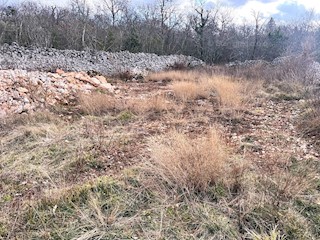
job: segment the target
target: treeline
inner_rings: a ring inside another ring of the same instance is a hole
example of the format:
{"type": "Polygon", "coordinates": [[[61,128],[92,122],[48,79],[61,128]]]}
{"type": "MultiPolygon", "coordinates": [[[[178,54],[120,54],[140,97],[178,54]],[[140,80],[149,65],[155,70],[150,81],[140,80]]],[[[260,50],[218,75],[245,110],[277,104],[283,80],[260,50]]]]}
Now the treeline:
{"type": "Polygon", "coordinates": [[[297,53],[313,54],[314,57],[319,58],[317,49],[319,49],[320,29],[310,17],[295,23],[281,24],[276,23],[274,19],[264,19],[259,12],[252,12],[250,23],[235,23],[232,12],[221,6],[208,7],[206,1],[195,1],[189,12],[179,10],[174,0],[157,0],[147,5],[134,6],[129,0],[102,0],[94,7],[90,5],[84,0],[71,0],[68,7],[58,7],[41,5],[35,2],[27,2],[14,6],[2,5],[0,11],[0,44],[15,42],[23,46],[32,46],[61,49],[92,50],[117,51],[126,50],[133,52],[150,52],[160,54],[183,54],[197,57],[209,63],[220,63],[238,60],[257,59],[271,60],[279,56],[297,53]]]}

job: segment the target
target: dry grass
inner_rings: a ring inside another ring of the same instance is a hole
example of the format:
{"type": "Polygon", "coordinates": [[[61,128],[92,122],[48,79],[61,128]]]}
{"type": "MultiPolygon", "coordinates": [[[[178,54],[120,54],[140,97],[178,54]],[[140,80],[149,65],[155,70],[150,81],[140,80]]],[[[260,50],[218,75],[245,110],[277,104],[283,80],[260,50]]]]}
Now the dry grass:
{"type": "Polygon", "coordinates": [[[230,156],[228,150],[219,133],[215,130],[211,130],[208,136],[195,139],[192,139],[184,134],[174,131],[170,133],[154,139],[150,142],[151,156],[153,163],[152,172],[163,181],[164,181],[171,187],[190,193],[201,191],[205,191],[210,186],[220,183],[227,184],[229,180],[237,175],[235,171],[240,171],[240,168],[236,170],[236,166],[231,164],[230,156]]]}
{"type": "Polygon", "coordinates": [[[320,110],[319,112],[315,112],[315,114],[313,115],[309,115],[309,119],[307,119],[301,122],[300,125],[301,130],[302,128],[302,133],[306,136],[311,137],[314,141],[319,150],[320,148],[320,110]]]}
{"type": "Polygon", "coordinates": [[[214,76],[203,79],[200,84],[206,88],[215,91],[218,98],[220,102],[220,107],[228,109],[243,109],[250,96],[248,85],[250,83],[246,82],[232,79],[228,77],[220,75],[221,76],[214,76]]]}
{"type": "Polygon", "coordinates": [[[299,124],[298,125],[300,132],[302,136],[311,138],[317,150],[320,150],[320,93],[318,93],[318,95],[314,94],[309,101],[304,104],[304,113],[300,118],[299,124]]]}
{"type": "MultiPolygon", "coordinates": [[[[192,101],[198,99],[211,99],[218,103],[222,109],[235,110],[243,109],[248,99],[258,87],[260,82],[250,83],[222,75],[212,76],[206,74],[197,72],[185,71],[170,71],[152,74],[147,78],[153,81],[161,81],[167,79],[173,81],[171,88],[177,98],[184,102],[192,101]]],[[[81,112],[91,115],[101,115],[116,111],[128,110],[137,114],[143,114],[151,111],[158,112],[175,109],[176,106],[168,99],[162,95],[153,96],[143,99],[134,98],[124,101],[108,95],[100,93],[92,93],[88,95],[82,93],[79,97],[79,104],[81,112]]]]}
{"type": "MultiPolygon", "coordinates": [[[[211,102],[220,103],[220,109],[242,109],[260,85],[221,75],[213,75],[188,72],[171,71],[162,74],[160,79],[169,73],[176,97],[184,101],[189,101],[200,98],[204,105],[192,104],[181,104],[171,99],[172,95],[163,95],[162,89],[149,88],[142,94],[127,95],[117,98],[100,93],[78,97],[82,113],[95,116],[83,116],[72,121],[47,112],[37,115],[16,117],[0,123],[1,144],[0,167],[0,208],[4,211],[0,217],[0,239],[152,239],[263,239],[267,240],[286,239],[319,239],[320,234],[319,175],[319,164],[317,159],[302,159],[292,151],[287,155],[281,150],[286,148],[287,141],[275,136],[273,144],[280,149],[273,153],[267,146],[265,158],[255,157],[249,149],[244,156],[253,160],[249,163],[233,153],[238,151],[238,146],[233,149],[224,141],[224,137],[216,127],[208,131],[209,126],[215,121],[216,105],[210,106],[211,102]],[[159,136],[155,134],[172,128],[179,129],[159,136]],[[126,168],[141,161],[142,155],[146,161],[134,168],[126,168]],[[150,134],[152,140],[147,145],[150,134]],[[139,132],[142,125],[145,131],[139,132]]],[[[305,134],[314,137],[314,133],[319,133],[319,117],[305,134]]],[[[288,88],[274,87],[275,93],[281,90],[288,93],[288,88]]],[[[231,122],[226,125],[223,120],[221,129],[229,129],[231,122]]],[[[154,88],[155,83],[148,83],[154,88]]]]}
{"type": "MultiPolygon", "coordinates": [[[[202,74],[198,74],[198,79],[194,80],[194,78],[188,78],[190,74],[179,73],[184,77],[179,78],[177,77],[174,79],[179,79],[173,83],[171,87],[174,92],[175,96],[184,102],[190,101],[201,98],[214,98],[219,104],[222,109],[235,110],[245,109],[246,104],[258,89],[261,88],[261,81],[251,82],[243,81],[239,79],[234,79],[230,77],[219,75],[211,76],[202,74]],[[181,79],[185,79],[182,82],[181,79]]],[[[165,76],[165,73],[162,73],[163,77],[165,76]]],[[[178,74],[176,71],[175,74],[178,74]]],[[[170,75],[167,77],[171,77],[170,75]]]]}
{"type": "Polygon", "coordinates": [[[127,110],[128,110],[136,114],[144,114],[150,112],[161,112],[171,110],[175,108],[176,107],[174,103],[170,102],[165,96],[161,95],[155,95],[157,96],[152,96],[147,98],[139,99],[131,99],[127,101],[126,106],[127,110]]]}
{"type": "Polygon", "coordinates": [[[248,231],[248,235],[249,239],[256,240],[284,240],[286,239],[285,236],[281,235],[280,231],[278,231],[276,227],[274,229],[269,232],[271,233],[265,234],[260,234],[253,231],[248,231]]]}
{"type": "Polygon", "coordinates": [[[200,98],[207,98],[209,95],[208,89],[198,83],[194,82],[189,82],[184,81],[180,82],[176,82],[172,84],[172,89],[174,92],[175,96],[184,102],[190,101],[193,100],[200,98]]]}
{"type": "Polygon", "coordinates": [[[176,105],[164,96],[162,95],[157,95],[144,98],[133,98],[126,100],[117,99],[114,97],[105,94],[99,93],[93,93],[88,95],[81,94],[79,98],[79,107],[81,112],[85,114],[90,115],[100,116],[106,114],[118,113],[121,111],[128,111],[135,114],[142,115],[148,113],[157,113],[170,110],[175,109],[176,105]]]}
{"type": "Polygon", "coordinates": [[[79,101],[80,111],[86,114],[93,115],[101,115],[113,111],[118,108],[119,108],[118,103],[114,97],[101,93],[93,93],[89,94],[80,94],[79,99],[79,101]]]}
{"type": "Polygon", "coordinates": [[[147,82],[148,81],[159,82],[164,82],[183,81],[194,81],[198,80],[201,74],[198,73],[194,71],[164,71],[166,72],[162,72],[152,73],[146,77],[147,82]]]}

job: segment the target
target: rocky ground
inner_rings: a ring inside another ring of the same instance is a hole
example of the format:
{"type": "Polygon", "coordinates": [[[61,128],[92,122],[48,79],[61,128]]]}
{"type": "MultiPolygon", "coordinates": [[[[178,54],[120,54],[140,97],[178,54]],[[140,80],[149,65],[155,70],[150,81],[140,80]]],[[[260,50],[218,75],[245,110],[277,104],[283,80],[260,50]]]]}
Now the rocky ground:
{"type": "Polygon", "coordinates": [[[319,159],[319,154],[315,148],[312,139],[304,139],[297,128],[297,124],[303,113],[305,101],[304,100],[282,101],[267,100],[253,105],[247,114],[245,114],[243,120],[245,124],[239,124],[240,128],[238,130],[233,125],[230,130],[231,141],[236,145],[240,146],[239,151],[245,154],[259,163],[264,164],[265,159],[270,159],[276,156],[282,157],[284,162],[293,157],[295,160],[300,162],[309,159],[319,159]]]}
{"type": "MultiPolygon", "coordinates": [[[[0,71],[1,108],[5,116],[0,126],[1,143],[0,154],[0,206],[6,213],[0,216],[0,237],[22,239],[94,239],[99,237],[125,239],[264,239],[254,237],[255,232],[269,234],[272,230],[291,239],[317,239],[320,235],[318,214],[320,214],[318,187],[319,172],[318,167],[319,153],[313,144],[313,138],[303,138],[297,127],[307,105],[299,92],[283,92],[287,87],[281,87],[274,83],[242,82],[245,92],[238,91],[244,101],[239,108],[224,108],[216,98],[217,94],[206,95],[185,102],[176,96],[169,77],[155,80],[151,77],[135,81],[109,80],[99,75],[82,72],[66,72],[59,69],[54,73],[19,70],[8,70],[0,71]],[[143,169],[151,160],[150,140],[174,130],[178,131],[193,139],[204,137],[213,127],[223,133],[222,138],[226,140],[227,149],[235,158],[248,163],[238,190],[228,189],[218,185],[202,199],[198,193],[189,198],[180,193],[169,194],[172,189],[161,190],[148,187],[153,175],[145,182],[143,169]],[[103,109],[99,111],[83,108],[83,102],[75,101],[80,93],[87,93],[86,101],[103,109]],[[68,109],[60,115],[59,109],[49,112],[43,110],[62,104],[68,109]],[[118,181],[125,175],[125,182],[118,181]]],[[[202,75],[196,71],[196,76],[202,75]]]]}
{"type": "Polygon", "coordinates": [[[97,90],[105,91],[110,93],[114,92],[114,87],[107,81],[105,77],[99,75],[91,76],[84,72],[68,72],[66,73],[62,70],[58,69],[55,73],[48,73],[35,71],[17,70],[0,70],[0,117],[3,117],[12,114],[32,113],[36,110],[52,107],[58,104],[63,104],[67,105],[74,101],[79,92],[86,93],[97,90]]]}
{"type": "MultiPolygon", "coordinates": [[[[141,154],[144,149],[143,141],[151,136],[165,132],[175,127],[186,133],[201,134],[208,131],[210,124],[218,121],[223,125],[224,131],[229,134],[230,141],[241,154],[247,154],[258,161],[269,157],[269,155],[282,154],[289,156],[294,155],[299,160],[310,158],[318,158],[319,156],[312,144],[312,139],[307,140],[301,137],[296,129],[297,123],[303,112],[305,100],[296,100],[297,96],[293,96],[293,100],[276,100],[263,97],[257,98],[255,104],[248,105],[246,111],[242,112],[238,120],[225,116],[217,109],[212,107],[212,102],[208,99],[200,99],[189,105],[179,106],[170,101],[162,108],[166,110],[166,115],[158,115],[160,110],[152,110],[152,106],[146,107],[146,111],[141,108],[139,100],[149,100],[153,104],[151,99],[155,96],[164,96],[172,98],[173,94],[167,82],[157,81],[140,82],[132,81],[128,82],[118,81],[113,82],[100,75],[91,76],[84,72],[65,72],[58,68],[55,73],[49,73],[21,70],[0,70],[0,117],[4,118],[14,116],[27,116],[40,111],[53,109],[57,106],[65,106],[67,110],[60,116],[69,115],[69,119],[78,114],[79,94],[83,93],[89,95],[98,92],[109,95],[116,99],[120,99],[124,105],[128,104],[133,100],[132,106],[126,107],[120,107],[119,111],[129,111],[129,121],[117,130],[127,133],[136,140],[133,155],[141,154]],[[134,117],[134,121],[130,120],[134,114],[147,114],[142,117],[134,117]]],[[[120,163],[121,168],[125,167],[120,163]]]]}

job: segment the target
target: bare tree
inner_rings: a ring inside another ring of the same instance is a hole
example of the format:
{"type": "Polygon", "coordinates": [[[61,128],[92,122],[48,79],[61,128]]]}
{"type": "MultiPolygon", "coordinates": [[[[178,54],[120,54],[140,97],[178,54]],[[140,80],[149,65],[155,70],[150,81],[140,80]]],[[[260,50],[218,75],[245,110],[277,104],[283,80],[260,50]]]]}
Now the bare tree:
{"type": "Polygon", "coordinates": [[[190,13],[180,11],[175,0],[155,0],[141,7],[128,5],[130,0],[121,1],[117,0],[101,0],[99,13],[90,7],[90,0],[70,0],[70,7],[54,7],[42,5],[37,2],[26,2],[18,4],[13,7],[6,6],[6,1],[0,1],[0,44],[17,42],[21,45],[27,46],[52,47],[62,49],[90,49],[112,51],[127,50],[135,52],[150,52],[161,54],[181,53],[198,57],[210,63],[218,63],[237,60],[256,59],[265,59],[270,61],[282,54],[297,54],[306,53],[319,57],[320,27],[314,19],[311,11],[301,22],[279,23],[275,24],[276,20],[271,19],[267,25],[263,16],[260,12],[252,12],[253,18],[242,26],[234,22],[228,9],[218,5],[213,5],[211,0],[193,0],[194,4],[190,13]]]}
{"type": "Polygon", "coordinates": [[[82,24],[81,43],[83,49],[85,49],[87,47],[86,42],[86,36],[87,26],[89,21],[90,13],[90,8],[88,4],[87,0],[72,0],[71,2],[72,10],[77,13],[82,24]]]}
{"type": "Polygon", "coordinates": [[[17,9],[13,7],[9,6],[5,6],[5,3],[1,4],[0,5],[0,43],[6,42],[11,40],[12,41],[18,42],[18,18],[17,9]]]}
{"type": "Polygon", "coordinates": [[[252,52],[251,59],[255,59],[258,46],[259,38],[259,36],[262,30],[263,26],[262,22],[263,18],[262,13],[260,12],[252,11],[252,15],[254,18],[255,27],[254,32],[254,43],[252,52]]]}
{"type": "Polygon", "coordinates": [[[204,59],[205,45],[205,40],[204,36],[205,30],[210,21],[215,22],[219,10],[218,8],[214,9],[207,6],[207,1],[203,0],[199,0],[201,1],[196,1],[194,8],[194,12],[189,16],[190,20],[190,23],[192,27],[198,36],[199,37],[200,57],[202,59],[204,59]]]}
{"type": "Polygon", "coordinates": [[[158,0],[158,4],[160,16],[161,29],[164,29],[170,25],[170,21],[175,13],[175,9],[173,3],[175,2],[172,0],[158,0]]]}
{"type": "Polygon", "coordinates": [[[129,2],[129,0],[102,0],[102,9],[110,14],[111,18],[111,23],[114,27],[119,20],[119,16],[125,12],[128,6],[129,2]]]}

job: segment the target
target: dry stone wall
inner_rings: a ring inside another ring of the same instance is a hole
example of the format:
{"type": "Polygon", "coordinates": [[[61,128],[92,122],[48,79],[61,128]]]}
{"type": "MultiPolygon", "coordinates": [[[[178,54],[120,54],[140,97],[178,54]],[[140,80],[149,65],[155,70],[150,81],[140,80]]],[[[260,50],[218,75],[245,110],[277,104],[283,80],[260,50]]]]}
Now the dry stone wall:
{"type": "Polygon", "coordinates": [[[159,56],[155,54],[143,53],[131,53],[127,51],[119,52],[116,53],[100,51],[83,51],[67,50],[45,49],[32,47],[28,48],[22,47],[15,44],[11,45],[6,44],[0,47],[0,69],[21,69],[25,70],[50,71],[58,68],[67,71],[95,71],[104,75],[112,75],[120,72],[129,71],[138,74],[143,74],[147,71],[160,71],[176,63],[182,63],[191,67],[199,66],[205,64],[200,60],[189,56],[179,55],[159,56]]]}
{"type": "Polygon", "coordinates": [[[58,103],[68,104],[75,99],[80,92],[90,92],[98,89],[112,93],[118,92],[107,80],[104,76],[108,76],[125,72],[129,72],[133,76],[146,74],[150,71],[161,71],[177,63],[192,67],[194,67],[205,64],[202,61],[195,58],[181,55],[159,56],[155,54],[122,52],[114,53],[104,52],[46,49],[33,47],[29,48],[21,47],[16,44],[10,45],[6,45],[0,46],[0,118],[13,114],[30,113],[37,109],[52,106],[58,103]]]}

